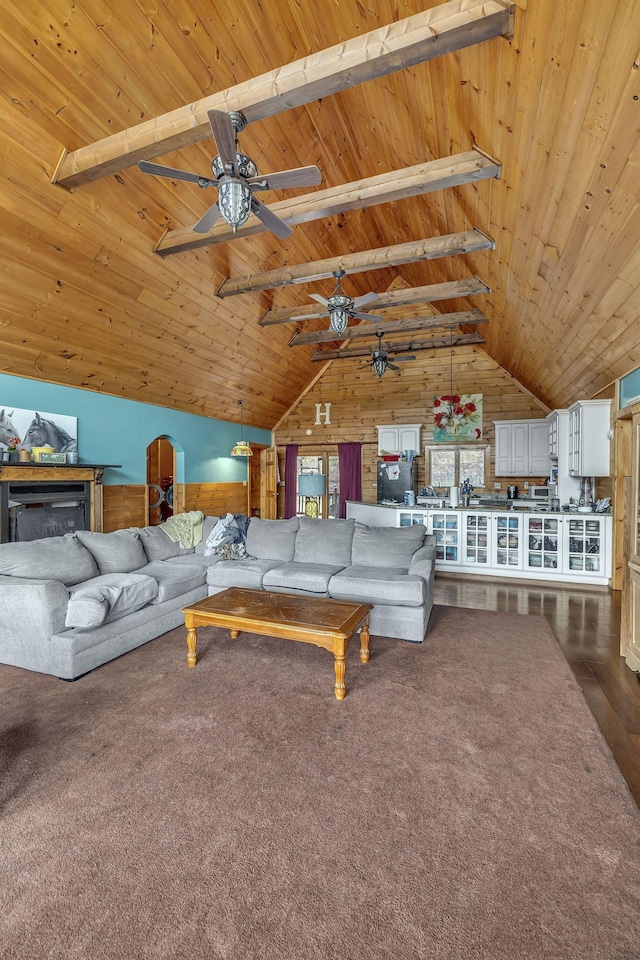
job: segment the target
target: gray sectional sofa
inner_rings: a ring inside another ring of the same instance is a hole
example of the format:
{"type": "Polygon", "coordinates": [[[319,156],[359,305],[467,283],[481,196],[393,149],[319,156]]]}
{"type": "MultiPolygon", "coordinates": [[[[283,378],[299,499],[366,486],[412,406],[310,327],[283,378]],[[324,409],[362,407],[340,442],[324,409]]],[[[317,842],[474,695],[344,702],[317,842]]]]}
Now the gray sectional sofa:
{"type": "Polygon", "coordinates": [[[350,520],[314,520],[304,517],[278,522],[251,518],[246,535],[247,559],[229,560],[205,553],[207,536],[220,518],[205,517],[202,540],[196,547],[181,548],[158,527],[137,528],[104,534],[81,531],[61,537],[0,545],[0,662],[71,680],[183,623],[183,607],[232,586],[374,603],[370,624],[370,633],[418,642],[423,640],[433,602],[435,545],[422,526],[398,528],[371,528],[350,520]]]}

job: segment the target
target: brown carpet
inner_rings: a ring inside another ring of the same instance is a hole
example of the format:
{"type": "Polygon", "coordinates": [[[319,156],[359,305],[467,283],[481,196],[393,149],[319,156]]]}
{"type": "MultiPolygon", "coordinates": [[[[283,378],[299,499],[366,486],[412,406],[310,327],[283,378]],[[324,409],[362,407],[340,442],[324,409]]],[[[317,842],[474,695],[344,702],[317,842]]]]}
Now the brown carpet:
{"type": "Polygon", "coordinates": [[[481,960],[620,960],[640,957],[640,815],[544,619],[440,607],[435,609],[428,641],[420,646],[372,637],[370,664],[361,665],[354,643],[347,659],[347,699],[334,700],[331,656],[315,647],[259,637],[232,639],[220,630],[200,629],[198,666],[186,668],[184,630],[175,630],[72,684],[0,665],[1,736],[0,833],[0,954],[4,960],[74,960],[314,958],[481,960]]]}

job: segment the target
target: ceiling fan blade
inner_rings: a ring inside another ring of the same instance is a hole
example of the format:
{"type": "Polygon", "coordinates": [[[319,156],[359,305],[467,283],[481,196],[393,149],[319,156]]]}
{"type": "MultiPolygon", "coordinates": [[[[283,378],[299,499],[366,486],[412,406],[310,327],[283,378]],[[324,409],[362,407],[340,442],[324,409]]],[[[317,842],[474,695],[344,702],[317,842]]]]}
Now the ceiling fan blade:
{"type": "Polygon", "coordinates": [[[271,211],[268,206],[264,205],[256,197],[252,197],[251,208],[254,214],[261,220],[264,225],[280,239],[284,239],[290,236],[293,232],[291,227],[273,213],[271,211]]]}
{"type": "Polygon", "coordinates": [[[192,228],[194,232],[201,233],[208,233],[220,216],[220,210],[217,202],[212,205],[192,228]]]}
{"type": "Polygon", "coordinates": [[[213,136],[215,140],[222,163],[226,170],[229,164],[232,168],[231,176],[236,176],[236,136],[232,121],[228,114],[222,111],[214,110],[209,110],[207,114],[210,124],[213,136]]]}
{"type": "Polygon", "coordinates": [[[404,355],[402,356],[395,356],[394,358],[394,362],[399,362],[412,361],[416,359],[416,357],[412,355],[404,355]]]}
{"type": "Polygon", "coordinates": [[[322,181],[322,174],[317,166],[311,165],[254,177],[247,179],[247,183],[257,189],[269,190],[303,186],[319,185],[322,181]]]}
{"type": "Polygon", "coordinates": [[[325,306],[328,306],[328,300],[320,295],[316,294],[309,294],[310,298],[321,304],[325,306]]]}
{"type": "Polygon", "coordinates": [[[400,369],[395,365],[395,364],[390,361],[387,361],[387,369],[396,370],[400,369]]]}
{"type": "Polygon", "coordinates": [[[349,314],[355,318],[377,322],[384,320],[384,317],[356,311],[357,310],[349,310],[349,314]]]}
{"type": "Polygon", "coordinates": [[[217,181],[213,179],[199,176],[196,174],[184,171],[143,160],[138,162],[137,166],[140,171],[144,173],[198,184],[204,186],[215,185],[217,181]]]}
{"type": "Polygon", "coordinates": [[[354,299],[354,305],[357,309],[361,307],[368,303],[371,303],[379,299],[378,293],[371,292],[354,299]]]}

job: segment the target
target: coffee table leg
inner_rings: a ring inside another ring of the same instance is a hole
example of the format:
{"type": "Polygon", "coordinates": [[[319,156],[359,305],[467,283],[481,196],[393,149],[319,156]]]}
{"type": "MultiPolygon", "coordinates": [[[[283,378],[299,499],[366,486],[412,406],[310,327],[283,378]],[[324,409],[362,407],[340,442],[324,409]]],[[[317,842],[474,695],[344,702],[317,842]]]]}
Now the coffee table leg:
{"type": "Polygon", "coordinates": [[[230,631],[230,636],[233,640],[234,639],[238,638],[239,634],[238,630],[233,629],[231,630],[230,631]]]}
{"type": "Polygon", "coordinates": [[[335,678],[334,693],[336,699],[343,700],[346,695],[345,675],[346,669],[346,653],[347,645],[344,639],[334,640],[333,646],[335,678]]]}
{"type": "Polygon", "coordinates": [[[196,650],[197,640],[197,628],[188,621],[186,625],[187,629],[187,645],[188,649],[187,658],[187,663],[189,667],[194,667],[197,662],[196,650]]]}
{"type": "Polygon", "coordinates": [[[369,622],[367,618],[361,628],[360,633],[360,659],[362,663],[366,663],[370,660],[369,641],[370,637],[369,630],[369,622]]]}

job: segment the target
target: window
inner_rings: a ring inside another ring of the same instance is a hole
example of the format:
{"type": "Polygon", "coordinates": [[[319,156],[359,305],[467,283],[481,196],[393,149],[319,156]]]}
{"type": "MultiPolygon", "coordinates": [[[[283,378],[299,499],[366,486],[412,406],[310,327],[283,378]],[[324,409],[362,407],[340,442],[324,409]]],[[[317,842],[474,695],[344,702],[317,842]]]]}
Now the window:
{"type": "Polygon", "coordinates": [[[426,446],[425,451],[425,471],[427,484],[434,487],[442,487],[459,486],[467,477],[474,488],[481,488],[485,487],[488,474],[488,464],[490,449],[488,445],[465,445],[459,444],[447,446],[439,444],[438,446],[426,446]]]}
{"type": "MultiPolygon", "coordinates": [[[[297,474],[324,474],[326,481],[326,494],[320,498],[318,518],[339,518],[339,466],[338,455],[323,454],[299,456],[297,462],[297,474]]],[[[296,509],[298,515],[305,515],[305,498],[297,495],[297,504],[296,509]]]]}

